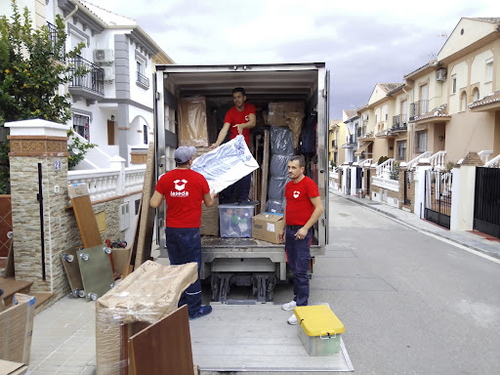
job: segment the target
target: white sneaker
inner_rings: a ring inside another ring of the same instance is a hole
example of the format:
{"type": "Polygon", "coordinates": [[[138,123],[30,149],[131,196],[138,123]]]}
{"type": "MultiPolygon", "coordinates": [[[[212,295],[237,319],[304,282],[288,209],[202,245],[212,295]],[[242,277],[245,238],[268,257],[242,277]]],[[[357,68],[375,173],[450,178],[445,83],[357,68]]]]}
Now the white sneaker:
{"type": "Polygon", "coordinates": [[[286,311],[293,311],[295,309],[296,305],[296,301],[294,301],[292,300],[291,302],[283,304],[282,307],[283,310],[286,311]]]}
{"type": "Polygon", "coordinates": [[[293,325],[297,325],[298,321],[297,320],[297,316],[296,318],[295,314],[292,314],[290,318],[287,320],[288,324],[293,325]]]}

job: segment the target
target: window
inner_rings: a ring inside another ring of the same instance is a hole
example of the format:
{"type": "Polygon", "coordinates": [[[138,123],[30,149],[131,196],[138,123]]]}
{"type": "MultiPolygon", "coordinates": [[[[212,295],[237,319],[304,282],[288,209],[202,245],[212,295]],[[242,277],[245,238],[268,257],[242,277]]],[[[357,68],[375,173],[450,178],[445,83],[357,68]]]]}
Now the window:
{"type": "Polygon", "coordinates": [[[402,142],[397,142],[397,159],[405,161],[406,160],[406,156],[407,142],[405,141],[400,141],[402,142]]]}
{"type": "Polygon", "coordinates": [[[143,125],[144,144],[147,145],[148,143],[148,129],[147,125],[143,125]]]}
{"type": "Polygon", "coordinates": [[[88,116],[81,115],[77,114],[73,114],[73,125],[74,131],[84,138],[88,141],[90,141],[89,133],[89,129],[90,117],[88,116]]]}
{"type": "Polygon", "coordinates": [[[146,77],[145,72],[146,61],[136,54],[137,77],[137,84],[141,87],[145,89],[149,88],[149,78],[146,77]]]}
{"type": "Polygon", "coordinates": [[[489,58],[491,59],[486,60],[486,82],[491,82],[493,79],[493,58],[489,58]]]}
{"type": "Polygon", "coordinates": [[[452,81],[451,79],[452,89],[452,94],[455,94],[456,93],[457,85],[457,78],[455,73],[453,76],[452,74],[452,81]]]}
{"type": "Polygon", "coordinates": [[[417,153],[425,153],[423,152],[427,151],[427,131],[416,132],[416,146],[415,148],[417,153]]]}
{"type": "Polygon", "coordinates": [[[420,97],[421,107],[420,114],[425,114],[428,110],[428,86],[427,84],[420,86],[420,97]]]}
{"type": "Polygon", "coordinates": [[[403,100],[405,101],[402,101],[401,106],[402,122],[402,125],[405,126],[407,122],[407,100],[403,100]]]}
{"type": "Polygon", "coordinates": [[[473,101],[476,101],[480,99],[479,89],[478,88],[474,88],[473,93],[473,101]]]}
{"type": "Polygon", "coordinates": [[[461,95],[460,108],[461,111],[466,111],[467,107],[467,95],[465,91],[463,91],[461,95]]]}

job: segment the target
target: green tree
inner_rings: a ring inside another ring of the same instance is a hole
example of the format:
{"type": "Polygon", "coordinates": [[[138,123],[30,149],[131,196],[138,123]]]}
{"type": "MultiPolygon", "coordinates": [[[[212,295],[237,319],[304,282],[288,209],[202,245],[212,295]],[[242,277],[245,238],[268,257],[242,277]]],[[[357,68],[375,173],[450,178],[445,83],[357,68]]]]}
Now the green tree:
{"type": "MultiPolygon", "coordinates": [[[[78,56],[84,46],[84,42],[70,51],[64,50],[67,36],[63,19],[57,14],[55,21],[55,32],[50,32],[47,25],[35,30],[33,26],[28,8],[21,14],[15,0],[12,0],[12,15],[9,20],[5,15],[0,18],[0,127],[4,127],[4,122],[38,118],[65,124],[71,117],[71,102],[69,93],[61,95],[58,88],[70,81],[75,77],[81,77],[89,72],[85,66],[78,67],[71,66],[65,63],[68,58],[78,56]]],[[[10,183],[5,183],[9,176],[8,158],[7,154],[9,149],[7,139],[0,139],[0,193],[9,193],[10,183]]]]}

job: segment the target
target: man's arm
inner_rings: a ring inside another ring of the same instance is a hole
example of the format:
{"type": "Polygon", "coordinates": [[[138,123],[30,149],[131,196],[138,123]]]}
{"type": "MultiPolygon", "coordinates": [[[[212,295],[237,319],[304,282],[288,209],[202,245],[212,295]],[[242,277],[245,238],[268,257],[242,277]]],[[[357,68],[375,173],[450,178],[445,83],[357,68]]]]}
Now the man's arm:
{"type": "Polygon", "coordinates": [[[241,134],[242,134],[243,129],[250,129],[256,126],[256,117],[255,113],[251,113],[247,116],[249,116],[249,121],[245,123],[241,124],[237,124],[232,127],[238,127],[238,133],[241,134]]]}
{"type": "Polygon", "coordinates": [[[163,195],[159,193],[159,192],[155,190],[153,195],[150,200],[150,207],[155,208],[156,208],[160,206],[163,199],[163,195]]]}
{"type": "Polygon", "coordinates": [[[216,194],[214,191],[214,193],[210,192],[211,193],[204,194],[204,202],[207,207],[211,207],[215,203],[214,199],[216,194]]]}
{"type": "Polygon", "coordinates": [[[282,229],[280,233],[278,233],[278,241],[282,243],[285,242],[286,224],[286,209],[283,214],[283,225],[282,229]]]}
{"type": "Polygon", "coordinates": [[[212,149],[213,149],[219,146],[223,142],[226,137],[230,127],[230,123],[226,122],[223,126],[221,130],[215,143],[214,143],[209,147],[212,149]]]}
{"type": "Polygon", "coordinates": [[[298,230],[295,236],[304,239],[307,234],[308,231],[319,219],[324,210],[319,196],[315,196],[317,197],[310,197],[311,202],[314,206],[314,210],[309,219],[303,227],[298,230]]]}

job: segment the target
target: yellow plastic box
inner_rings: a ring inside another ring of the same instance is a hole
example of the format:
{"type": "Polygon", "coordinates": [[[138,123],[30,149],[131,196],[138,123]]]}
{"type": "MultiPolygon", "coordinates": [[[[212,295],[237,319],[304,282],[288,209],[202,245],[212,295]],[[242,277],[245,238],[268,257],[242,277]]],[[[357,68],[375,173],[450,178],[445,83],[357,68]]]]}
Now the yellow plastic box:
{"type": "Polygon", "coordinates": [[[327,305],[314,305],[312,306],[299,306],[294,309],[294,313],[298,319],[297,330],[298,335],[308,354],[314,356],[325,356],[337,354],[340,349],[340,334],[345,332],[345,327],[333,312],[327,305]]]}

